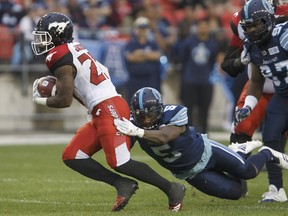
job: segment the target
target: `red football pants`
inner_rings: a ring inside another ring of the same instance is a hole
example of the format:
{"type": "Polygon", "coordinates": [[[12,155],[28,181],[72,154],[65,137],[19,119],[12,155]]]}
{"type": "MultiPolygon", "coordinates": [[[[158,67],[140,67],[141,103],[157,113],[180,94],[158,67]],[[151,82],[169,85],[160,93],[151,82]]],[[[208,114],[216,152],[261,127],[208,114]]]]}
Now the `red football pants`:
{"type": "Polygon", "coordinates": [[[107,162],[112,169],[123,164],[127,162],[130,158],[130,143],[131,145],[130,137],[120,134],[115,127],[113,122],[115,118],[120,118],[124,117],[129,120],[130,116],[130,111],[129,107],[127,103],[123,98],[119,97],[113,97],[102,102],[94,107],[92,114],[93,120],[87,123],[77,130],[74,136],[71,141],[66,147],[63,152],[62,158],[63,160],[74,159],[83,159],[88,158],[103,148],[106,158],[107,162]]]}

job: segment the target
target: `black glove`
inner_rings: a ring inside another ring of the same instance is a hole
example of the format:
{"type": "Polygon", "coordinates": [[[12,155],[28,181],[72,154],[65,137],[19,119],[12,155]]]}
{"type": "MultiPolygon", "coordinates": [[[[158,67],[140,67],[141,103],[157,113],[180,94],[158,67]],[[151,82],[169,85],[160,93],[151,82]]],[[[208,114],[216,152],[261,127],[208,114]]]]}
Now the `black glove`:
{"type": "Polygon", "coordinates": [[[244,106],[246,107],[242,107],[241,109],[236,110],[234,117],[234,124],[235,126],[239,124],[239,123],[245,119],[250,115],[252,110],[250,106],[244,106]]]}

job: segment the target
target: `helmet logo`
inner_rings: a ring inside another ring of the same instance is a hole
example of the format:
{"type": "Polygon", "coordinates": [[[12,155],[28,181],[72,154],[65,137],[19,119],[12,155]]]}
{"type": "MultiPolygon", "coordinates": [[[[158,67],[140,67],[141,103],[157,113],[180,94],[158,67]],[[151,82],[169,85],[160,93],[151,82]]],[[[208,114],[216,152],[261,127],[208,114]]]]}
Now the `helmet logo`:
{"type": "Polygon", "coordinates": [[[272,4],[268,1],[266,0],[262,0],[262,3],[267,12],[271,14],[274,14],[274,8],[272,4]]]}
{"type": "Polygon", "coordinates": [[[66,27],[69,22],[69,21],[65,22],[53,22],[49,24],[48,29],[49,30],[53,29],[51,28],[56,28],[56,32],[59,34],[64,33],[64,31],[66,27]]]}

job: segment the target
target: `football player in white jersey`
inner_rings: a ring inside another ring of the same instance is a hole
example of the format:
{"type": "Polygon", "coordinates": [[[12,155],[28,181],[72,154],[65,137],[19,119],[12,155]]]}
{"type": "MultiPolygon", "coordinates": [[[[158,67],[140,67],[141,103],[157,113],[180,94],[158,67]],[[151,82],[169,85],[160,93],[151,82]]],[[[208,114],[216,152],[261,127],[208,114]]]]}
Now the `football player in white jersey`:
{"type": "Polygon", "coordinates": [[[57,79],[56,87],[57,91],[56,95],[45,98],[41,97],[37,90],[38,80],[35,80],[33,86],[33,101],[38,104],[45,105],[56,108],[65,108],[71,105],[73,98],[76,99],[88,109],[88,113],[92,116],[92,120],[87,123],[78,129],[71,141],[63,151],[62,159],[67,166],[85,176],[108,184],[115,187],[117,191],[117,200],[111,211],[118,211],[124,208],[127,203],[138,187],[138,183],[134,180],[122,176],[105,168],[95,160],[90,157],[100,150],[103,149],[106,156],[106,160],[110,167],[118,172],[132,177],[155,186],[164,192],[168,197],[169,211],[177,211],[181,209],[185,190],[184,185],[175,182],[171,182],[162,177],[147,165],[143,163],[130,159],[130,146],[131,142],[129,137],[119,133],[112,122],[116,118],[129,118],[130,114],[130,110],[128,104],[117,92],[109,76],[108,69],[100,63],[79,43],[73,41],[73,24],[69,17],[63,14],[53,12],[45,15],[39,20],[33,33],[35,40],[31,43],[34,55],[45,55],[46,59],[46,64],[50,71],[57,79]]]}

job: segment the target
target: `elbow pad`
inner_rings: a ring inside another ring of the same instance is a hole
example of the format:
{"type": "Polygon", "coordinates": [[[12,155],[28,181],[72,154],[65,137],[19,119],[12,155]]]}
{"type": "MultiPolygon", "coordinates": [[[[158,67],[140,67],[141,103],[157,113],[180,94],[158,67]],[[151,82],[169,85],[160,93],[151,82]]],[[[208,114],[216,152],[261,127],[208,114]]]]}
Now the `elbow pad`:
{"type": "Polygon", "coordinates": [[[243,72],[245,68],[245,65],[240,64],[239,66],[235,66],[234,64],[234,60],[236,59],[231,59],[225,60],[224,58],[224,60],[221,64],[221,66],[222,70],[226,72],[228,74],[233,77],[235,77],[239,74],[243,72]]]}
{"type": "Polygon", "coordinates": [[[235,64],[235,61],[239,58],[241,57],[242,48],[240,49],[230,46],[228,49],[226,54],[221,65],[222,70],[224,71],[228,74],[233,77],[235,77],[239,74],[243,72],[245,68],[245,65],[242,64],[241,61],[240,61],[235,64]]]}

